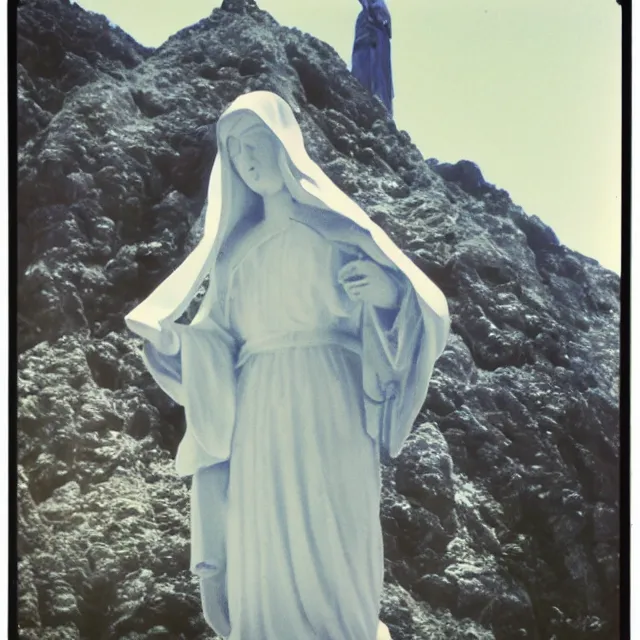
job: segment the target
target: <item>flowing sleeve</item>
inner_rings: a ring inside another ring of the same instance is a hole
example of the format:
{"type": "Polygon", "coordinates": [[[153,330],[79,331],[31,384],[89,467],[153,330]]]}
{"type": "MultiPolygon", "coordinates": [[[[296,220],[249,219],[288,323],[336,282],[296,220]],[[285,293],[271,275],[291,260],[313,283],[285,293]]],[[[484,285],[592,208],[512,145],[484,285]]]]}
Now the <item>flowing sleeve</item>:
{"type": "Polygon", "coordinates": [[[181,353],[180,340],[176,329],[171,326],[162,326],[161,335],[170,344],[170,348],[161,349],[148,340],[144,340],[143,353],[143,361],[154,379],[163,390],[168,395],[177,403],[183,405],[181,378],[181,353]]]}
{"type": "Polygon", "coordinates": [[[147,367],[158,384],[173,400],[184,407],[186,422],[185,434],[179,446],[175,463],[180,476],[192,475],[200,468],[216,464],[229,458],[233,427],[235,422],[235,365],[237,356],[238,342],[231,330],[224,323],[219,305],[214,305],[207,317],[190,325],[173,324],[162,328],[166,335],[165,344],[171,346],[161,349],[147,341],[144,347],[143,358],[147,367]]]}
{"type": "Polygon", "coordinates": [[[362,316],[363,382],[367,428],[370,435],[379,442],[381,450],[392,457],[398,455],[426,398],[428,386],[435,362],[441,353],[448,334],[449,318],[438,315],[428,303],[418,296],[410,280],[400,271],[387,269],[397,281],[401,292],[401,302],[397,311],[385,311],[365,303],[362,316]]]}

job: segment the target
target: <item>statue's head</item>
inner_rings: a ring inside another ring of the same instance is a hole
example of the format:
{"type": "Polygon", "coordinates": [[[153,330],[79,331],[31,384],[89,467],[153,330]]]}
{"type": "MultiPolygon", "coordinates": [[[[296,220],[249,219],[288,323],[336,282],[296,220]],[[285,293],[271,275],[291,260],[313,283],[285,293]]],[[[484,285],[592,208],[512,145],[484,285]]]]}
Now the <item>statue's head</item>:
{"type": "Polygon", "coordinates": [[[258,117],[246,113],[238,116],[231,131],[226,139],[227,150],[233,167],[240,178],[253,192],[263,197],[277,193],[283,189],[285,184],[281,168],[281,157],[282,151],[280,143],[271,131],[258,117]]]}

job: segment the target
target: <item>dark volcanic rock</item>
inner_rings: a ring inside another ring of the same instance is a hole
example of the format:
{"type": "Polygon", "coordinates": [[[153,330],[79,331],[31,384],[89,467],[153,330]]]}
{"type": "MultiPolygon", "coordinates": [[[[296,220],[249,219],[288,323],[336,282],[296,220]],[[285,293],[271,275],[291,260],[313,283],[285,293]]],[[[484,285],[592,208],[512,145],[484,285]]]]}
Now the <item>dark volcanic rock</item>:
{"type": "Polygon", "coordinates": [[[478,165],[468,160],[461,160],[454,164],[448,163],[439,163],[435,158],[431,158],[426,161],[431,169],[448,181],[458,184],[465,192],[475,196],[479,196],[496,187],[486,182],[478,165]]]}
{"type": "Polygon", "coordinates": [[[122,317],[175,267],[197,240],[208,175],[215,152],[215,121],[227,105],[243,91],[274,90],[291,103],[301,123],[310,153],[337,184],[363,206],[449,297],[453,330],[415,430],[400,458],[384,466],[382,518],[386,553],[386,584],[381,613],[396,640],[530,639],[607,640],[618,635],[618,353],[619,277],[561,245],[551,229],[513,204],[506,192],[485,184],[480,172],[459,163],[450,170],[426,162],[405,132],[398,131],[380,104],[363,90],[331,47],[294,29],[282,28],[251,0],[228,0],[207,18],[179,32],[156,50],[146,50],[103,18],[62,0],[23,1],[18,20],[19,161],[18,166],[19,520],[20,638],[204,639],[213,637],[200,614],[197,584],[188,572],[188,496],[186,483],[174,475],[171,461],[183,430],[183,413],[156,386],[140,361],[140,341],[126,332],[122,317]]]}
{"type": "Polygon", "coordinates": [[[88,13],[79,7],[68,2],[28,3],[28,10],[21,9],[18,13],[17,30],[19,92],[18,96],[20,113],[18,124],[18,133],[21,144],[42,130],[62,107],[68,94],[75,88],[94,81],[105,74],[117,80],[124,80],[128,70],[134,68],[151,53],[150,49],[143,47],[120,29],[110,24],[103,15],[88,13]]]}

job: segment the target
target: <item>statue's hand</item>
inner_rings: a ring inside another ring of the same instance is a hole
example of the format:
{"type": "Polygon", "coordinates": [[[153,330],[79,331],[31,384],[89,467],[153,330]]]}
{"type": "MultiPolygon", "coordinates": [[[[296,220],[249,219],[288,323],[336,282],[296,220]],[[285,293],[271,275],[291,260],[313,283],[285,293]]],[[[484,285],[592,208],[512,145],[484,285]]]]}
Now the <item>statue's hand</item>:
{"type": "Polygon", "coordinates": [[[357,302],[366,302],[383,309],[397,309],[400,297],[398,283],[385,270],[374,261],[367,259],[350,261],[338,272],[338,281],[344,288],[350,299],[357,302]]]}

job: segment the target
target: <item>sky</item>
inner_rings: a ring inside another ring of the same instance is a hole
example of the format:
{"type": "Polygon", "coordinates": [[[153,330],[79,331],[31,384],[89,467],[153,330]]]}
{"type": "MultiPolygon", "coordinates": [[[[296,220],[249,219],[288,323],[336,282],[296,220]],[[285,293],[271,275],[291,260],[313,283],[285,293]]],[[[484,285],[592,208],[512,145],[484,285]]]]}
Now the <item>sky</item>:
{"type": "MultiPolygon", "coordinates": [[[[467,158],[477,163],[488,181],[509,192],[514,202],[552,227],[563,244],[593,258],[612,271],[620,272],[621,74],[621,9],[614,0],[387,0],[393,24],[392,57],[395,90],[394,115],[398,128],[406,130],[426,158],[434,157],[445,163],[467,158]]],[[[209,15],[222,0],[78,0],[83,8],[102,13],[141,43],[155,48],[177,31],[209,15]]],[[[257,0],[258,5],[285,26],[294,26],[330,44],[349,64],[356,17],[361,7],[357,0],[257,0]]]]}

